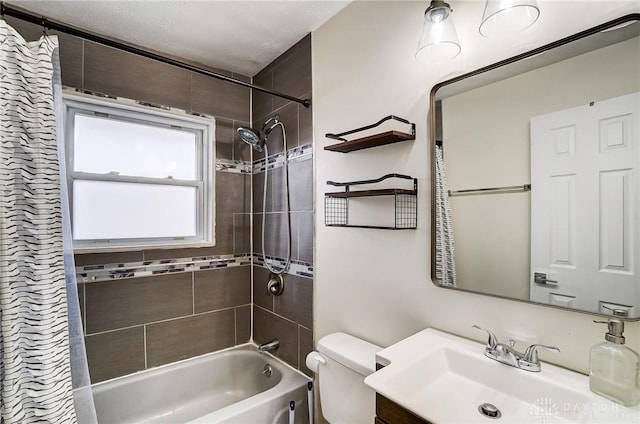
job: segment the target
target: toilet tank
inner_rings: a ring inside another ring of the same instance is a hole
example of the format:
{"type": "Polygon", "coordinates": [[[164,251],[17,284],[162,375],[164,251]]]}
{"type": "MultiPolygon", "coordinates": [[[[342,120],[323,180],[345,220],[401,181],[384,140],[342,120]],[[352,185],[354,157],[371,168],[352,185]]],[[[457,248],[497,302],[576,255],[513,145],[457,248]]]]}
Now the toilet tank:
{"type": "Polygon", "coordinates": [[[319,366],[320,402],[324,418],[332,424],[370,424],[374,422],[375,412],[375,392],[364,384],[364,378],[375,371],[375,354],[383,348],[344,333],[334,333],[324,337],[318,342],[317,349],[327,363],[319,366]]]}

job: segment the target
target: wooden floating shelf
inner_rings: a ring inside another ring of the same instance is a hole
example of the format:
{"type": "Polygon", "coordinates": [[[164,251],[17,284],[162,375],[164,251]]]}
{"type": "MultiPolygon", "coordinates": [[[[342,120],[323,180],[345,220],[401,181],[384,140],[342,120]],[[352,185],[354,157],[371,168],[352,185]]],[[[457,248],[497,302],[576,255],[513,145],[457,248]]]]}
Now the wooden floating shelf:
{"type": "Polygon", "coordinates": [[[398,230],[403,229],[417,229],[417,179],[407,175],[392,173],[378,178],[367,180],[343,182],[327,181],[328,186],[344,187],[344,191],[325,193],[324,201],[325,225],[333,227],[341,227],[398,230]],[[394,196],[393,224],[388,226],[364,225],[350,223],[349,204],[349,198],[359,198],[379,197],[382,196],[394,196]],[[390,178],[406,179],[413,182],[413,189],[399,188],[389,188],[353,190],[352,187],[379,183],[390,178]]]}
{"type": "Polygon", "coordinates": [[[402,194],[415,195],[417,191],[406,189],[398,189],[392,188],[390,189],[385,189],[365,190],[353,191],[333,192],[325,193],[326,197],[342,198],[365,197],[381,196],[402,194]]]}
{"type": "Polygon", "coordinates": [[[323,147],[326,150],[344,153],[390,144],[411,140],[415,140],[415,135],[394,130],[370,136],[360,138],[323,147]]]}

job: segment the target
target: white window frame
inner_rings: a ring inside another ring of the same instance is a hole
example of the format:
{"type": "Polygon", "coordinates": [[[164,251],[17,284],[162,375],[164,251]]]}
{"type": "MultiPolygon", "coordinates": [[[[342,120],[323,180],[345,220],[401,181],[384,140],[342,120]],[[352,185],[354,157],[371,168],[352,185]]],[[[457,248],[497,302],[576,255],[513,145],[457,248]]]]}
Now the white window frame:
{"type": "MultiPolygon", "coordinates": [[[[74,180],[156,184],[168,186],[188,186],[197,188],[198,206],[196,210],[197,234],[193,237],[168,237],[84,240],[73,240],[74,252],[81,253],[145,250],[150,248],[161,249],[214,246],[215,240],[215,119],[211,117],[203,117],[190,115],[185,112],[142,106],[131,100],[103,98],[79,93],[64,92],[63,96],[64,108],[65,157],[70,209],[73,212],[73,184],[74,180]],[[74,121],[77,114],[106,117],[124,121],[167,128],[177,128],[196,133],[196,159],[198,168],[196,180],[181,180],[170,177],[162,178],[137,177],[114,174],[101,174],[81,172],[74,172],[74,121]]],[[[71,214],[72,225],[73,229],[73,214],[71,214]]]]}

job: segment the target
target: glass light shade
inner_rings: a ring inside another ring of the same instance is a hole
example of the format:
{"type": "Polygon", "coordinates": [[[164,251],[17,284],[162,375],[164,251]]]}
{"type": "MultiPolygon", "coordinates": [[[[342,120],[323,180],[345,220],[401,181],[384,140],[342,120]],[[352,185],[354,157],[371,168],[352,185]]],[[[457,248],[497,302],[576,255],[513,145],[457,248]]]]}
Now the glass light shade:
{"type": "Polygon", "coordinates": [[[451,14],[451,10],[448,4],[441,2],[432,2],[430,6],[425,13],[424,18],[424,22],[421,36],[416,54],[416,59],[422,63],[439,63],[454,58],[460,53],[461,49],[451,14]]]}
{"type": "Polygon", "coordinates": [[[502,36],[516,33],[530,27],[538,19],[540,12],[536,0],[487,0],[479,30],[481,34],[486,37],[502,36]]]}

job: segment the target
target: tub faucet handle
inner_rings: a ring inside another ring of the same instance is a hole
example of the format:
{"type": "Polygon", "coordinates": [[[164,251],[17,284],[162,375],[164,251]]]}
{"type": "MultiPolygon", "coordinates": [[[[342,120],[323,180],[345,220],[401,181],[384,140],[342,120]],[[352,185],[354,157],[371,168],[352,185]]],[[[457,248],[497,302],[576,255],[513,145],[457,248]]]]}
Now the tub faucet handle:
{"type": "Polygon", "coordinates": [[[271,377],[273,371],[271,366],[269,365],[271,364],[265,364],[265,365],[262,372],[266,377],[271,377]]]}

